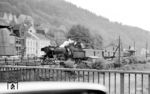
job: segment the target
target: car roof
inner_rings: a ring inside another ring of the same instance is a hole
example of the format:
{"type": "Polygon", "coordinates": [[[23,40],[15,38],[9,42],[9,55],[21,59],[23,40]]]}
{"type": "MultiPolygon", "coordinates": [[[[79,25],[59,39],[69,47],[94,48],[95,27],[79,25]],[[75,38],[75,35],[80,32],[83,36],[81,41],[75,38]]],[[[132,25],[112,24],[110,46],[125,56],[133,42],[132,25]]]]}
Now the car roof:
{"type": "Polygon", "coordinates": [[[79,82],[55,82],[45,81],[43,82],[19,82],[18,85],[18,89],[14,90],[7,89],[7,87],[8,83],[0,83],[0,93],[4,93],[17,92],[24,92],[37,91],[56,90],[96,90],[105,92],[107,91],[105,87],[103,85],[91,83],[79,82]]]}

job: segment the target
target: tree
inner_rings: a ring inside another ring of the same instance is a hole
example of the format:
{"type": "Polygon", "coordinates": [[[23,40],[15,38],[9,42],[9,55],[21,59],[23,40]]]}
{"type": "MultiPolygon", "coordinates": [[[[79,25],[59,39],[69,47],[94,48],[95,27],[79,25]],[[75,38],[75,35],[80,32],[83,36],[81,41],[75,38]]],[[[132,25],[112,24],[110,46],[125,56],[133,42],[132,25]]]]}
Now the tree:
{"type": "Polygon", "coordinates": [[[70,38],[76,41],[78,41],[84,43],[85,46],[89,48],[90,47],[92,47],[92,43],[93,45],[92,41],[93,43],[92,38],[90,34],[89,29],[84,27],[84,26],[79,25],[76,25],[72,26],[72,27],[67,34],[67,38],[70,38]]]}
{"type": "Polygon", "coordinates": [[[101,35],[94,34],[93,39],[93,48],[96,49],[102,49],[103,45],[103,37],[102,39],[101,35]]]}

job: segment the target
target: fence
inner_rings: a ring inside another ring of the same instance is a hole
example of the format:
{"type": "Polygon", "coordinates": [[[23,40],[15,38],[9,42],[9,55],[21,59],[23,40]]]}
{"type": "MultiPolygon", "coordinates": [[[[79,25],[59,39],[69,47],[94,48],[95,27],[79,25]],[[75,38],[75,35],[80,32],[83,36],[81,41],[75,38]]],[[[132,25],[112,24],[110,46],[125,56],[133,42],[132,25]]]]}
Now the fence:
{"type": "Polygon", "coordinates": [[[24,81],[67,81],[82,82],[97,83],[105,85],[108,89],[108,93],[111,94],[150,94],[150,72],[140,72],[126,71],[128,72],[120,71],[100,70],[74,69],[58,69],[45,67],[31,66],[1,66],[0,69],[0,82],[6,82],[11,80],[24,81]]]}
{"type": "Polygon", "coordinates": [[[36,66],[41,65],[42,60],[39,58],[35,58],[37,57],[31,58],[27,57],[27,58],[20,60],[22,59],[17,59],[13,58],[9,59],[11,58],[0,58],[0,65],[17,65],[20,66],[18,65],[25,66],[36,66]]]}

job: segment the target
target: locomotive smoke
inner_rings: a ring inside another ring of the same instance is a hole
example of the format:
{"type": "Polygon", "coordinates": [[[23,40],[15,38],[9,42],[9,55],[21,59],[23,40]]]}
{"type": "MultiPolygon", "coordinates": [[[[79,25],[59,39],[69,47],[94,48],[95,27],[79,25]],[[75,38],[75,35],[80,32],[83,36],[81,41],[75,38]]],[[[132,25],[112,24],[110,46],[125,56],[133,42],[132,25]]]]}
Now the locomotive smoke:
{"type": "Polygon", "coordinates": [[[75,41],[70,39],[66,40],[68,41],[63,41],[65,42],[58,47],[63,48],[64,48],[64,47],[69,45],[71,43],[75,43],[75,41]]]}

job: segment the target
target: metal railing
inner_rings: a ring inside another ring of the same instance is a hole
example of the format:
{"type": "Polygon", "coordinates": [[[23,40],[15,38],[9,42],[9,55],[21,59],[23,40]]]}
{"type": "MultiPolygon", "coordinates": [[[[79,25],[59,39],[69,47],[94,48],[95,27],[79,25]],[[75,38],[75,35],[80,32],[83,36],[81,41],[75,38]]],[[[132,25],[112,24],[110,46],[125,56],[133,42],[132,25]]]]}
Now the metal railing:
{"type": "Polygon", "coordinates": [[[150,94],[150,72],[134,71],[135,72],[131,71],[111,70],[99,70],[75,69],[70,69],[58,68],[60,69],[46,67],[32,66],[0,66],[0,82],[6,82],[11,80],[24,81],[64,81],[83,82],[96,83],[105,85],[108,89],[108,93],[111,94],[150,94]]]}
{"type": "Polygon", "coordinates": [[[42,60],[39,58],[34,57],[36,58],[28,58],[30,57],[23,59],[24,60],[12,58],[11,59],[9,58],[0,58],[0,65],[11,65],[24,66],[36,66],[41,65],[42,60]]]}

